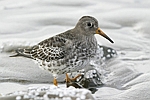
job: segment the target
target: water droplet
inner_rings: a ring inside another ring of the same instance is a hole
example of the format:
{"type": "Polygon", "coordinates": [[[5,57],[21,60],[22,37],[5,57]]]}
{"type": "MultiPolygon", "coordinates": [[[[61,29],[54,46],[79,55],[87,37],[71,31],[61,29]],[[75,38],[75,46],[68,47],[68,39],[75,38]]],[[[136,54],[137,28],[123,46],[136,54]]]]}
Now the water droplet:
{"type": "Polygon", "coordinates": [[[109,50],[108,48],[107,52],[111,52],[110,48],[109,50]]]}
{"type": "Polygon", "coordinates": [[[16,99],[17,100],[21,100],[21,96],[17,96],[16,99]]]}
{"type": "Polygon", "coordinates": [[[110,55],[108,53],[107,57],[110,58],[110,55]]]}

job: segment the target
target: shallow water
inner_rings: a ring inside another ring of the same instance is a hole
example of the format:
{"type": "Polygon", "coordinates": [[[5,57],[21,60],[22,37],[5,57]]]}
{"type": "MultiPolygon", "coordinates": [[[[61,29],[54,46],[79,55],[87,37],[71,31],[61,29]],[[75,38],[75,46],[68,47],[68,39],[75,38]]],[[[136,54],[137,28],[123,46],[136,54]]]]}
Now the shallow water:
{"type": "MultiPolygon", "coordinates": [[[[22,1],[24,0],[1,0],[0,3],[0,53],[0,76],[1,86],[7,86],[8,83],[4,84],[3,82],[17,82],[22,83],[26,81],[30,83],[50,83],[52,78],[47,72],[43,71],[36,66],[33,62],[28,59],[22,58],[9,58],[9,55],[13,55],[12,51],[19,47],[24,47],[33,45],[44,39],[74,27],[79,18],[84,15],[90,15],[95,17],[99,20],[99,25],[104,32],[112,38],[115,42],[114,44],[110,44],[107,40],[97,35],[95,36],[100,44],[110,47],[116,50],[118,54],[117,58],[111,60],[105,63],[102,67],[102,72],[104,76],[103,81],[106,86],[98,89],[100,90],[94,94],[100,99],[105,100],[110,100],[110,97],[114,100],[136,99],[139,100],[141,99],[146,100],[150,99],[149,93],[150,93],[149,81],[150,73],[149,75],[150,69],[149,67],[150,63],[150,33],[149,35],[150,27],[150,1],[146,0],[142,1],[138,0],[123,0],[125,1],[113,0],[114,1],[109,0],[101,1],[97,0],[93,1],[88,0],[78,1],[70,1],[68,0],[64,2],[60,0],[55,1],[45,0],[42,1],[38,0],[29,1],[31,0],[22,1]],[[145,91],[146,93],[142,95],[141,91],[145,91]]],[[[1,87],[0,89],[0,93],[4,93],[5,89],[1,87]]],[[[63,79],[60,77],[60,81],[63,79]]]]}

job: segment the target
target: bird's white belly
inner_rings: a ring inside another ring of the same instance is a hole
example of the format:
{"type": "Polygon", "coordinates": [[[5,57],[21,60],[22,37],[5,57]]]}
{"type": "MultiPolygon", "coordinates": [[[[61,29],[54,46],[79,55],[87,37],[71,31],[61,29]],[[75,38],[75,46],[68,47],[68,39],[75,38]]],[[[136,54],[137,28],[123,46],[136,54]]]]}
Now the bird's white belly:
{"type": "Polygon", "coordinates": [[[62,64],[63,63],[58,64],[58,61],[55,61],[53,60],[49,62],[44,61],[40,60],[37,59],[36,62],[40,68],[49,72],[52,74],[57,74],[58,75],[68,73],[74,72],[82,69],[87,65],[89,64],[90,60],[89,59],[83,60],[78,60],[77,62],[69,63],[71,62],[66,62],[62,64]]]}

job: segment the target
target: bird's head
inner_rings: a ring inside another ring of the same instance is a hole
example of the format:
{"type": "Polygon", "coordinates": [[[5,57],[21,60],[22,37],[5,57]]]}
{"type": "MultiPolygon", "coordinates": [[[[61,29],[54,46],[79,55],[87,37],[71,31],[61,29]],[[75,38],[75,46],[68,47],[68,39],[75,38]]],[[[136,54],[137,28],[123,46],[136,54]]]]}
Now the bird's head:
{"type": "Polygon", "coordinates": [[[109,40],[111,43],[115,43],[101,30],[98,26],[98,22],[94,17],[88,16],[84,16],[81,18],[80,19],[77,24],[75,28],[79,28],[78,29],[80,32],[81,33],[85,35],[89,35],[90,36],[91,35],[98,34],[109,40]]]}

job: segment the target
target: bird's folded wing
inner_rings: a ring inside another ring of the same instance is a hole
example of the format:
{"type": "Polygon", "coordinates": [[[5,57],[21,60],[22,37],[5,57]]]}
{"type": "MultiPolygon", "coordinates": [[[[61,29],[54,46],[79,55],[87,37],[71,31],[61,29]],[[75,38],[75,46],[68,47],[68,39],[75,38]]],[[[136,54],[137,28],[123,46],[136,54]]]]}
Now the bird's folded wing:
{"type": "Polygon", "coordinates": [[[52,60],[57,60],[62,59],[67,55],[69,55],[69,53],[73,52],[71,51],[72,49],[73,44],[72,44],[71,40],[63,38],[63,37],[57,35],[57,36],[52,37],[43,41],[32,47],[26,48],[24,49],[20,48],[16,50],[16,53],[18,53],[9,57],[12,57],[21,56],[34,59],[36,60],[40,59],[38,60],[44,60],[48,62],[52,60]]]}
{"type": "Polygon", "coordinates": [[[52,60],[56,60],[63,59],[70,51],[68,51],[72,49],[71,48],[72,42],[69,40],[59,36],[54,36],[56,37],[52,37],[41,42],[37,45],[33,46],[30,52],[32,58],[35,59],[46,60],[48,62],[52,60]]]}

